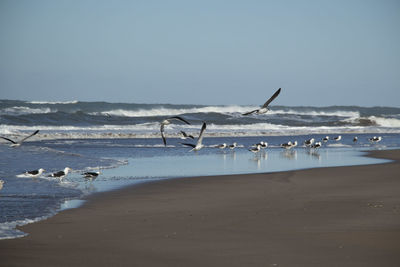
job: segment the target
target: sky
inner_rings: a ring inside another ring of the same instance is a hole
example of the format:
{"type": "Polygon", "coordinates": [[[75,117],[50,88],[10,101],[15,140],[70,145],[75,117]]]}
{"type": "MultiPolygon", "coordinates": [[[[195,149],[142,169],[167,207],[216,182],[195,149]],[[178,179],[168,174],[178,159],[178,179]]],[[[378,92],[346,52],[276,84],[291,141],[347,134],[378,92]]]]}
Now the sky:
{"type": "Polygon", "coordinates": [[[282,92],[273,104],[293,106],[327,106],[336,105],[389,106],[400,107],[400,1],[395,0],[279,1],[240,1],[204,0],[200,1],[178,0],[163,1],[147,0],[140,1],[38,0],[0,0],[0,99],[48,101],[67,101],[71,100],[146,103],[246,105],[261,105],[281,86],[282,92]]]}

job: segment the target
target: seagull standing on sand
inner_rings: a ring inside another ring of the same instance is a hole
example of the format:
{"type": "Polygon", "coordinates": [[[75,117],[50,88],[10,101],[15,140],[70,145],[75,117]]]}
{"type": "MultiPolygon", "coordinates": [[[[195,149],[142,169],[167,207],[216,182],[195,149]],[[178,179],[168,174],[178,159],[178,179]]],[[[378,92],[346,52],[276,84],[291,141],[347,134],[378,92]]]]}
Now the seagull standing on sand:
{"type": "Polygon", "coordinates": [[[309,139],[305,141],[304,142],[305,146],[307,147],[311,147],[314,143],[315,139],[314,138],[310,138],[312,139],[309,139]]]}
{"type": "Polygon", "coordinates": [[[58,178],[61,180],[66,176],[67,176],[70,171],[72,171],[72,169],[68,167],[67,167],[62,171],[60,171],[50,174],[49,177],[53,177],[58,178]]]}
{"type": "Polygon", "coordinates": [[[196,145],[187,143],[182,143],[183,145],[192,147],[193,148],[189,151],[197,151],[203,148],[205,146],[202,143],[204,132],[206,128],[206,122],[203,122],[203,124],[197,141],[196,145]]]}
{"type": "Polygon", "coordinates": [[[358,141],[358,137],[356,135],[353,139],[353,142],[357,142],[358,141]]]}
{"type": "Polygon", "coordinates": [[[258,143],[257,146],[250,149],[248,150],[254,153],[258,153],[260,151],[261,147],[260,143],[259,145],[258,143]]]}
{"type": "Polygon", "coordinates": [[[340,141],[342,137],[341,136],[340,134],[339,136],[335,137],[334,138],[335,141],[340,141]]]}
{"type": "Polygon", "coordinates": [[[256,148],[259,144],[260,148],[267,148],[268,144],[267,142],[261,141],[258,143],[251,146],[255,148],[256,148]]]}
{"type": "Polygon", "coordinates": [[[235,141],[233,144],[229,145],[229,149],[233,149],[232,150],[236,148],[237,147],[237,143],[235,141]]]}
{"type": "Polygon", "coordinates": [[[24,175],[35,178],[36,177],[40,176],[45,170],[42,168],[41,168],[37,170],[28,171],[24,173],[24,175]]]}
{"type": "Polygon", "coordinates": [[[181,121],[189,125],[190,125],[190,123],[181,117],[177,116],[172,116],[174,117],[170,117],[162,121],[160,126],[160,130],[164,145],[166,146],[166,140],[164,132],[164,127],[167,125],[171,124],[171,121],[176,120],[181,121]]]}
{"type": "Polygon", "coordinates": [[[18,142],[5,137],[1,136],[0,137],[1,138],[8,141],[12,143],[10,146],[13,147],[17,147],[21,145],[25,140],[35,135],[40,131],[38,130],[37,130],[28,136],[24,138],[19,141],[18,142]]]}
{"type": "Polygon", "coordinates": [[[265,113],[269,111],[268,106],[279,94],[281,90],[281,88],[279,88],[264,104],[263,106],[262,106],[258,109],[242,114],[244,116],[249,115],[253,113],[257,114],[261,114],[265,113]]]}
{"type": "Polygon", "coordinates": [[[0,180],[0,191],[3,187],[4,181],[2,180],[0,180]]]}
{"type": "Polygon", "coordinates": [[[298,142],[297,144],[297,141],[293,142],[289,141],[289,142],[281,144],[280,146],[283,148],[288,149],[290,149],[296,146],[297,146],[298,142]]]}
{"type": "Polygon", "coordinates": [[[221,144],[215,146],[220,149],[225,149],[227,146],[227,144],[225,143],[221,144]]]}
{"type": "Polygon", "coordinates": [[[85,177],[83,178],[89,178],[87,179],[93,180],[97,178],[100,173],[100,171],[96,172],[86,172],[81,174],[85,177]]]}
{"type": "Polygon", "coordinates": [[[311,148],[316,148],[314,149],[319,148],[323,145],[322,144],[321,142],[317,142],[313,144],[312,143],[311,148]]]}
{"type": "Polygon", "coordinates": [[[377,142],[376,143],[381,141],[382,139],[382,137],[380,136],[378,137],[374,136],[373,138],[369,138],[369,141],[373,142],[377,142]]]}

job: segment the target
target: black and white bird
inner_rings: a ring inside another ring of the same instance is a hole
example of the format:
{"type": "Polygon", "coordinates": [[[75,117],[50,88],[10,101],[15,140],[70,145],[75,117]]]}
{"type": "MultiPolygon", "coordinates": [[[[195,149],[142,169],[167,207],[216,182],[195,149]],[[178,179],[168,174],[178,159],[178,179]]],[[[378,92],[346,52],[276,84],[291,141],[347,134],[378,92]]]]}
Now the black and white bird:
{"type": "Polygon", "coordinates": [[[323,142],[328,142],[329,140],[329,136],[324,137],[323,140],[322,138],[323,142]]]}
{"type": "Polygon", "coordinates": [[[340,141],[342,137],[341,136],[341,135],[337,136],[333,138],[335,141],[340,141]]]}
{"type": "Polygon", "coordinates": [[[271,102],[278,96],[281,90],[281,88],[279,88],[264,104],[263,106],[262,106],[258,109],[242,114],[243,115],[245,116],[248,115],[255,113],[256,114],[261,114],[265,113],[269,111],[268,107],[271,102]]]}
{"type": "Polygon", "coordinates": [[[221,149],[225,149],[227,146],[227,144],[225,143],[217,145],[214,147],[221,149]]]}
{"type": "Polygon", "coordinates": [[[380,136],[377,137],[375,136],[371,138],[369,138],[369,141],[374,142],[376,143],[381,141],[382,139],[382,137],[380,136]]]}
{"type": "Polygon", "coordinates": [[[67,167],[62,171],[60,171],[50,174],[49,177],[53,177],[58,178],[61,180],[67,176],[70,171],[72,171],[72,169],[68,167],[67,167]]]}
{"type": "Polygon", "coordinates": [[[3,188],[4,182],[3,180],[0,180],[0,190],[3,188]]]}
{"type": "Polygon", "coordinates": [[[261,148],[267,148],[268,147],[268,143],[263,141],[262,141],[258,144],[260,144],[261,148]]]}
{"type": "Polygon", "coordinates": [[[314,144],[315,140],[316,139],[312,138],[307,140],[306,141],[305,139],[304,144],[306,147],[310,147],[314,144]]]}
{"type": "Polygon", "coordinates": [[[24,174],[26,176],[32,177],[34,178],[39,176],[42,175],[42,174],[45,170],[42,168],[41,168],[37,170],[26,171],[24,174]]]}
{"type": "Polygon", "coordinates": [[[237,143],[235,142],[227,147],[229,147],[229,149],[233,149],[232,150],[236,148],[237,147],[237,143]]]}
{"type": "Polygon", "coordinates": [[[310,148],[315,148],[313,149],[319,148],[323,145],[322,144],[321,142],[316,142],[310,146],[312,147],[310,148]]]}
{"type": "Polygon", "coordinates": [[[206,122],[203,122],[203,124],[198,138],[197,141],[196,145],[188,143],[180,143],[186,146],[192,147],[193,148],[189,151],[197,151],[203,148],[205,146],[202,144],[203,136],[204,138],[204,134],[206,127],[206,122]]]}
{"type": "Polygon", "coordinates": [[[260,146],[260,148],[267,148],[268,144],[267,142],[261,141],[258,143],[251,146],[254,148],[258,146],[260,146]]]}
{"type": "Polygon", "coordinates": [[[289,141],[289,142],[281,144],[280,146],[283,148],[288,149],[290,149],[296,146],[297,146],[298,142],[297,144],[297,141],[293,142],[289,141]]]}
{"type": "Polygon", "coordinates": [[[356,135],[353,139],[353,142],[357,142],[358,141],[358,137],[356,135]]]}
{"type": "Polygon", "coordinates": [[[181,121],[189,125],[190,125],[190,123],[181,117],[177,116],[173,116],[163,120],[160,124],[160,130],[163,142],[166,147],[166,139],[164,131],[165,126],[170,124],[173,122],[170,122],[175,120],[177,121],[181,121]]]}
{"type": "Polygon", "coordinates": [[[260,151],[261,147],[260,143],[259,145],[258,143],[257,146],[249,149],[250,152],[257,153],[260,151]]]}
{"type": "Polygon", "coordinates": [[[87,179],[93,180],[97,178],[100,173],[100,171],[96,172],[85,172],[81,174],[85,177],[83,178],[89,178],[87,179]]]}
{"type": "Polygon", "coordinates": [[[181,139],[193,139],[195,138],[191,135],[190,135],[183,131],[181,131],[182,137],[181,135],[181,139]]]}
{"type": "Polygon", "coordinates": [[[19,141],[15,141],[11,139],[1,136],[0,137],[1,138],[8,141],[12,143],[10,146],[13,147],[17,147],[21,145],[25,140],[35,135],[40,131],[38,130],[37,130],[28,136],[24,138],[19,141]]]}
{"type": "Polygon", "coordinates": [[[288,149],[290,149],[292,145],[292,142],[290,141],[286,142],[288,143],[284,143],[280,144],[280,147],[288,149]]]}

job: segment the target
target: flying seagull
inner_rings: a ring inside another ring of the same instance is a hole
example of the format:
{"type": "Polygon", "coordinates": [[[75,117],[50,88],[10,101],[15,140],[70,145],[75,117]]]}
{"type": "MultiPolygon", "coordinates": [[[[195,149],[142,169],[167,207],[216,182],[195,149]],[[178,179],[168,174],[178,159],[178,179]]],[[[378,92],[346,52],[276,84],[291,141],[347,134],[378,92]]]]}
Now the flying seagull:
{"type": "Polygon", "coordinates": [[[166,146],[166,140],[164,132],[164,128],[166,124],[167,125],[171,124],[171,121],[176,120],[181,121],[189,125],[190,125],[190,123],[181,117],[177,116],[173,116],[166,119],[161,122],[160,130],[164,145],[166,146]]]}
{"type": "Polygon", "coordinates": [[[242,114],[244,116],[252,114],[252,113],[261,114],[268,112],[268,106],[279,94],[281,90],[281,88],[279,88],[264,104],[263,106],[258,109],[242,114]]]}
{"type": "Polygon", "coordinates": [[[27,139],[35,135],[40,131],[38,130],[35,131],[35,132],[28,136],[24,138],[19,141],[18,142],[5,137],[1,136],[0,137],[1,138],[8,141],[12,143],[11,146],[11,147],[15,147],[19,146],[27,139]]]}
{"type": "Polygon", "coordinates": [[[203,143],[202,145],[203,135],[206,128],[206,122],[203,122],[203,124],[197,141],[196,145],[188,143],[182,143],[183,145],[192,147],[193,148],[189,151],[197,151],[204,147],[203,143]]]}

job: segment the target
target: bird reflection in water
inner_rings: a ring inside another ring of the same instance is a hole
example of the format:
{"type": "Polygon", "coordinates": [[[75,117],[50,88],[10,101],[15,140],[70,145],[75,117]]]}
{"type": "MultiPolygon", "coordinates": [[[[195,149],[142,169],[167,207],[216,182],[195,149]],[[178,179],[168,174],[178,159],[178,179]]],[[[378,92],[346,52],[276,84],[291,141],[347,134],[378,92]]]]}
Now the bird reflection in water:
{"type": "Polygon", "coordinates": [[[318,151],[314,149],[311,149],[306,152],[306,153],[311,156],[315,158],[316,159],[321,160],[321,156],[319,152],[318,151]]]}
{"type": "Polygon", "coordinates": [[[285,158],[293,160],[297,159],[297,151],[295,150],[286,150],[282,152],[281,151],[281,156],[285,158]]]}

